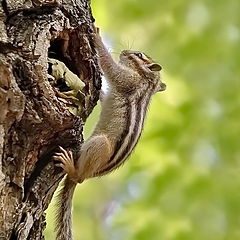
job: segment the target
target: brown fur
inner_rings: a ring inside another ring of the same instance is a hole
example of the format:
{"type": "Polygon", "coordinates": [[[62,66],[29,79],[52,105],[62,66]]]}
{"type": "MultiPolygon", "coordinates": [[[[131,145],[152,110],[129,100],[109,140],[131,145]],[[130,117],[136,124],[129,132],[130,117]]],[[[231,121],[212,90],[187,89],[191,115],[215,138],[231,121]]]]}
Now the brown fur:
{"type": "Polygon", "coordinates": [[[150,58],[145,55],[138,56],[138,52],[127,50],[123,50],[120,55],[120,60],[118,64],[114,61],[104,45],[99,34],[95,33],[93,38],[99,57],[99,64],[103,71],[110,85],[110,91],[104,99],[102,105],[102,109],[99,121],[91,137],[83,144],[80,153],[80,155],[75,164],[71,153],[61,148],[60,152],[53,157],[61,163],[57,164],[68,174],[63,187],[58,196],[58,205],[56,222],[57,240],[72,240],[71,226],[71,201],[76,184],[84,181],[85,179],[106,174],[115,169],[123,163],[131,153],[137,142],[141,134],[147,108],[152,95],[157,91],[165,90],[165,84],[161,83],[159,72],[161,69],[160,65],[156,63],[150,58]]]}

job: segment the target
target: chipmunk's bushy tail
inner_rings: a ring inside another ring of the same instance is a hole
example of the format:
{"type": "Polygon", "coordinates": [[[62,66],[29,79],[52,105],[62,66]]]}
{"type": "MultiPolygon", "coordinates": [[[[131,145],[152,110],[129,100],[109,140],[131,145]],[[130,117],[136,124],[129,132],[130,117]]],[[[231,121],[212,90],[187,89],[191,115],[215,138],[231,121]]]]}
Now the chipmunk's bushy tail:
{"type": "Polygon", "coordinates": [[[55,223],[56,224],[55,228],[56,236],[56,240],[72,240],[72,216],[71,218],[72,212],[72,200],[74,191],[77,184],[77,183],[73,181],[68,177],[65,177],[63,185],[58,194],[57,197],[56,210],[57,208],[55,223]]]}

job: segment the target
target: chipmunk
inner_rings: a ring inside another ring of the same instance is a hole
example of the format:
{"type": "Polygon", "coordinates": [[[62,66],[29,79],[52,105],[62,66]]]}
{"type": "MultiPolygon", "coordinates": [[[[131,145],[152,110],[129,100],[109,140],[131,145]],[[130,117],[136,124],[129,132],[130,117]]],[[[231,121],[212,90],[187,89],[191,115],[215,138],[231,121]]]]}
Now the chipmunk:
{"type": "Polygon", "coordinates": [[[95,28],[95,33],[92,34],[95,47],[97,51],[99,59],[99,64],[110,86],[110,90],[103,100],[100,118],[92,134],[83,144],[80,151],[79,158],[74,161],[72,152],[64,149],[60,147],[60,152],[55,154],[54,159],[58,161],[56,165],[60,167],[68,174],[65,179],[63,188],[60,191],[58,198],[56,225],[57,240],[72,240],[72,234],[71,207],[73,194],[77,183],[81,183],[86,179],[93,177],[105,175],[123,164],[129,156],[136,145],[141,134],[147,109],[152,96],[156,92],[165,90],[166,85],[160,81],[160,76],[159,72],[162,68],[159,64],[154,62],[150,57],[138,51],[123,50],[120,55],[120,60],[118,63],[114,61],[111,55],[105,47],[97,30],[95,28]]]}

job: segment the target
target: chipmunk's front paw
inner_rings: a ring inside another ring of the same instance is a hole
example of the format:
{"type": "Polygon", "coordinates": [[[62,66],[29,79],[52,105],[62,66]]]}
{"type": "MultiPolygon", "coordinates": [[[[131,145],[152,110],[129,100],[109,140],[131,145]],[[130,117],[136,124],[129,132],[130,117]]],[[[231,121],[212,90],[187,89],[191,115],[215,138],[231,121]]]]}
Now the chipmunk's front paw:
{"type": "Polygon", "coordinates": [[[100,32],[99,28],[94,25],[92,27],[93,31],[94,32],[90,33],[90,37],[91,37],[94,43],[95,47],[102,46],[101,42],[102,42],[101,36],[100,36],[99,32],[100,32]]]}
{"type": "Polygon", "coordinates": [[[58,162],[55,164],[57,167],[61,167],[65,172],[66,173],[70,175],[70,176],[74,176],[75,174],[75,169],[73,155],[71,151],[66,151],[64,148],[60,147],[59,146],[60,152],[57,152],[53,157],[54,160],[58,162]]]}

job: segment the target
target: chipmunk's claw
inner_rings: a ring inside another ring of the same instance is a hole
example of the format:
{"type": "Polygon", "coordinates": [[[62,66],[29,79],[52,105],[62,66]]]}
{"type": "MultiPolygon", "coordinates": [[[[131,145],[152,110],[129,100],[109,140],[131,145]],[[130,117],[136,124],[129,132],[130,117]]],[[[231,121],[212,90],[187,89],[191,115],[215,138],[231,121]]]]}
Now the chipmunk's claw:
{"type": "Polygon", "coordinates": [[[60,146],[59,145],[60,152],[55,153],[55,155],[53,157],[54,160],[58,162],[55,164],[57,167],[61,167],[65,172],[65,173],[70,174],[74,171],[75,171],[74,161],[72,152],[66,150],[60,146]]]}

